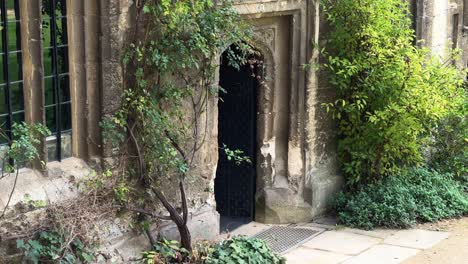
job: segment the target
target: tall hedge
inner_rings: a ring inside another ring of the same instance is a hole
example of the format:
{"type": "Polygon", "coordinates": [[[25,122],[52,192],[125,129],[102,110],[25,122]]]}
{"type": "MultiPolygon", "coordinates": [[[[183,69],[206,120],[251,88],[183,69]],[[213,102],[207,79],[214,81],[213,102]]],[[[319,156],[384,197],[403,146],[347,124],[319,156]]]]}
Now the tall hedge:
{"type": "Polygon", "coordinates": [[[339,153],[343,171],[346,175],[349,183],[373,182],[399,172],[402,168],[420,165],[423,161],[422,148],[430,137],[430,132],[437,123],[463,103],[462,73],[451,64],[451,60],[443,61],[439,58],[431,56],[428,50],[419,48],[414,45],[414,34],[406,1],[396,0],[324,0],[322,5],[331,28],[325,53],[326,61],[325,67],[330,72],[331,83],[337,91],[337,100],[326,104],[326,108],[339,123],[339,153]]]}

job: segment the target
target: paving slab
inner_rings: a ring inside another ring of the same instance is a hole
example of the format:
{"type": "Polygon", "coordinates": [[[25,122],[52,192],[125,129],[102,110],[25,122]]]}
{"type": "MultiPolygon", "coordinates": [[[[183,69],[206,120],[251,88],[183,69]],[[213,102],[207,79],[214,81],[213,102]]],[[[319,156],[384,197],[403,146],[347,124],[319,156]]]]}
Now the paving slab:
{"type": "Polygon", "coordinates": [[[356,255],[365,250],[376,244],[380,243],[382,239],[361,235],[348,232],[338,231],[327,231],[308,242],[302,246],[309,248],[314,249],[324,250],[337,253],[349,255],[356,255]]]}
{"type": "Polygon", "coordinates": [[[416,229],[412,229],[410,230],[402,230],[387,238],[384,241],[385,244],[395,245],[400,246],[413,248],[420,249],[427,249],[432,247],[443,240],[449,237],[449,232],[441,232],[424,230],[416,229]]]}
{"type": "Polygon", "coordinates": [[[343,264],[396,264],[400,263],[406,259],[420,252],[420,250],[401,247],[397,246],[389,245],[375,245],[366,251],[357,256],[351,258],[343,262],[343,264]]]}
{"type": "Polygon", "coordinates": [[[389,237],[394,234],[398,232],[400,230],[390,229],[379,229],[369,230],[365,230],[350,228],[343,228],[345,229],[341,229],[338,231],[348,232],[358,234],[372,237],[384,239],[389,237]]]}
{"type": "Polygon", "coordinates": [[[287,260],[287,264],[338,264],[351,257],[352,256],[342,254],[312,249],[303,247],[299,247],[288,253],[284,256],[287,260]]]}

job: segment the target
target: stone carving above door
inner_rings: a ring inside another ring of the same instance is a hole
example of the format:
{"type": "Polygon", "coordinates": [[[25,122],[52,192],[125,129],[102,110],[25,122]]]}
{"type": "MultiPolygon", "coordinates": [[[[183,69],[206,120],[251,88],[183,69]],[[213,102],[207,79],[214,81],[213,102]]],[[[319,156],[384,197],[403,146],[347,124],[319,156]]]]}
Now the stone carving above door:
{"type": "Polygon", "coordinates": [[[276,30],[276,28],[275,27],[270,27],[266,28],[259,28],[254,31],[255,41],[259,41],[264,43],[266,45],[273,51],[275,51],[276,30]]]}

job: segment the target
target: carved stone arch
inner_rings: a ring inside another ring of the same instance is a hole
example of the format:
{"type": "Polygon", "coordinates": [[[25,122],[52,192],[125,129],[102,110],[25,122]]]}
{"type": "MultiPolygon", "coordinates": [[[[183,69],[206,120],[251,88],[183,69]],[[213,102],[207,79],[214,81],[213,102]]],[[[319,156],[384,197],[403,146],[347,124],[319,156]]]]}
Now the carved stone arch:
{"type": "Polygon", "coordinates": [[[258,142],[260,147],[262,141],[268,140],[271,136],[273,122],[271,115],[273,109],[275,94],[274,95],[275,87],[274,78],[276,70],[276,63],[272,46],[272,42],[268,43],[264,38],[260,37],[258,34],[254,36],[253,40],[248,43],[253,49],[259,53],[263,61],[264,69],[262,79],[259,84],[258,91],[258,108],[259,115],[257,119],[258,133],[258,142]]]}
{"type": "MultiPolygon", "coordinates": [[[[265,40],[256,33],[253,38],[245,43],[253,49],[255,59],[261,61],[260,77],[256,88],[257,92],[256,98],[257,102],[256,119],[256,164],[256,188],[257,192],[272,184],[274,180],[275,170],[275,162],[274,147],[271,141],[274,136],[273,126],[274,120],[273,108],[274,106],[276,62],[275,60],[274,49],[269,43],[273,43],[265,40]]],[[[214,82],[219,84],[220,78],[220,59],[225,51],[234,43],[231,43],[217,52],[215,59],[215,77],[214,82]]],[[[216,108],[218,97],[216,96],[213,104],[216,108]]],[[[217,119],[219,115],[215,114],[213,118],[217,119]]],[[[258,207],[257,202],[254,207],[258,207]]]]}
{"type": "Polygon", "coordinates": [[[277,65],[274,54],[274,37],[270,34],[265,34],[265,30],[260,29],[255,34],[252,40],[248,43],[253,49],[259,53],[263,63],[263,77],[258,85],[257,98],[257,153],[256,158],[257,162],[256,167],[257,174],[256,187],[257,191],[269,186],[274,182],[275,170],[275,156],[274,151],[269,151],[273,148],[271,140],[274,136],[274,118],[273,111],[275,96],[275,78],[277,65]]]}

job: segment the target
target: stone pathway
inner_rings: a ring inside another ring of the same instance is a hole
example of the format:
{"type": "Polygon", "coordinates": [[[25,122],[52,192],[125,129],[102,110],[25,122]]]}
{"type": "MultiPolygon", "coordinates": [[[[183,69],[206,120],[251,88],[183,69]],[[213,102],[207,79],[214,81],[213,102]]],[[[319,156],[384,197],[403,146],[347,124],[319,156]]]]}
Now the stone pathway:
{"type": "Polygon", "coordinates": [[[391,264],[399,263],[417,254],[423,250],[431,248],[449,236],[449,232],[441,232],[416,229],[404,230],[383,230],[366,231],[347,228],[326,231],[309,241],[295,249],[285,254],[288,264],[391,264]]]}

